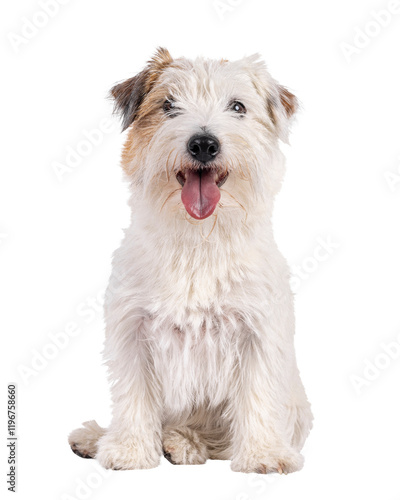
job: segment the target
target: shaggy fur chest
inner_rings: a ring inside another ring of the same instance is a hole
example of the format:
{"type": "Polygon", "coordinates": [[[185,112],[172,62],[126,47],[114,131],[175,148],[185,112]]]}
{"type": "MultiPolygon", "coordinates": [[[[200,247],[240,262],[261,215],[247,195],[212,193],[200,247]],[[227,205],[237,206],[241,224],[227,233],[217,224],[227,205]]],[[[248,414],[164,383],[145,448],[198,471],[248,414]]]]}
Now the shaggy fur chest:
{"type": "Polygon", "coordinates": [[[133,309],[140,307],[161,321],[174,317],[173,323],[182,328],[188,323],[199,328],[208,321],[206,314],[222,319],[227,309],[242,310],[246,315],[251,308],[258,308],[267,298],[269,289],[276,288],[273,282],[276,276],[278,282],[285,271],[285,265],[267,231],[252,240],[244,230],[236,231],[227,239],[220,229],[216,228],[209,240],[205,241],[195,233],[193,238],[187,235],[177,238],[175,234],[169,235],[161,228],[152,226],[151,231],[142,226],[132,227],[123,244],[115,256],[114,273],[121,276],[120,283],[123,296],[128,297],[133,309]]]}
{"type": "Polygon", "coordinates": [[[192,407],[207,404],[215,407],[224,401],[228,395],[229,383],[238,360],[237,350],[240,339],[242,327],[241,323],[235,320],[234,316],[213,314],[203,311],[202,321],[198,326],[192,317],[185,325],[178,326],[173,323],[173,317],[170,318],[170,323],[165,324],[154,332],[154,363],[158,378],[161,382],[165,408],[172,414],[181,412],[185,408],[189,411],[192,407]]]}

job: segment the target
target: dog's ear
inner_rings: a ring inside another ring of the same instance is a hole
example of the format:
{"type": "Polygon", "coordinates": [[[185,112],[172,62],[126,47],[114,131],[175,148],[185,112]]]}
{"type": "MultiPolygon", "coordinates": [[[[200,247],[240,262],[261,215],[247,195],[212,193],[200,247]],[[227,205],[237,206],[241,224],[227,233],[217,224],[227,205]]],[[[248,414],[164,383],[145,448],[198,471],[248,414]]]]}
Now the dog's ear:
{"type": "Polygon", "coordinates": [[[297,98],[286,88],[282,85],[276,84],[267,99],[267,104],[268,112],[275,127],[279,138],[283,141],[287,143],[288,141],[290,124],[299,106],[297,98]]]}
{"type": "Polygon", "coordinates": [[[285,110],[287,118],[290,119],[294,115],[298,108],[298,102],[296,97],[286,88],[284,86],[278,85],[278,91],[280,99],[282,105],[285,110]]]}
{"type": "Polygon", "coordinates": [[[145,95],[146,81],[148,76],[147,74],[147,70],[143,70],[142,72],[135,76],[116,85],[111,89],[110,94],[114,101],[114,112],[120,114],[122,121],[122,129],[123,131],[131,125],[136,117],[137,113],[145,95]]]}
{"type": "Polygon", "coordinates": [[[260,60],[260,54],[255,54],[245,58],[239,62],[251,76],[253,84],[257,92],[264,100],[269,117],[277,137],[283,141],[288,143],[290,125],[298,108],[298,102],[296,97],[288,90],[271,77],[264,62],[260,60]]]}
{"type": "Polygon", "coordinates": [[[158,79],[162,71],[174,61],[166,48],[158,48],[155,54],[144,70],[137,75],[114,86],[110,91],[110,95],[114,100],[114,112],[120,114],[122,121],[122,131],[126,129],[133,123],[139,112],[141,104],[158,79]]]}

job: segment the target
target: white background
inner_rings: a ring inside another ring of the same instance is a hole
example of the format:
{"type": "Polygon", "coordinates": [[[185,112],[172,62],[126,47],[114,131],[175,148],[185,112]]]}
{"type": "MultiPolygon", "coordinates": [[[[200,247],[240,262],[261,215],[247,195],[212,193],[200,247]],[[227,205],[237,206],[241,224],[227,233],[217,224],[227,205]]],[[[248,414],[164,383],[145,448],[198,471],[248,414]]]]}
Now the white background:
{"type": "Polygon", "coordinates": [[[6,490],[6,386],[12,381],[18,385],[19,418],[18,496],[22,499],[120,498],[237,500],[258,499],[372,499],[399,500],[400,407],[399,402],[400,344],[400,210],[400,98],[400,13],[393,14],[384,27],[374,24],[374,13],[389,8],[389,0],[312,0],[225,0],[217,11],[213,1],[155,0],[145,2],[78,0],[66,1],[47,22],[39,1],[2,2],[1,177],[0,185],[1,373],[2,495],[6,490]],[[203,56],[234,59],[259,51],[273,75],[297,95],[303,104],[287,152],[287,176],[276,205],[275,228],[277,241],[296,275],[297,351],[301,372],[315,415],[315,426],[304,449],[306,464],[303,471],[285,477],[232,473],[227,462],[210,462],[202,466],[173,466],[163,459],[160,468],[147,471],[109,472],[102,477],[93,461],[77,458],[68,447],[66,435],[83,421],[94,418],[105,427],[110,419],[109,391],[101,356],[103,337],[101,295],[110,272],[110,260],[129,218],[126,187],[123,183],[118,161],[123,140],[117,121],[83,160],[59,180],[54,171],[54,162],[65,163],[68,149],[74,149],[111,114],[111,103],[104,99],[113,83],[138,73],[158,45],[166,46],[174,56],[203,56]],[[68,323],[76,324],[80,332],[56,352],[48,334],[64,331],[68,323]],[[16,43],[28,19],[44,24],[24,42],[16,43]],[[22,371],[38,362],[38,352],[43,365],[24,379],[22,371]],[[342,43],[364,45],[347,58],[342,43]],[[318,249],[322,240],[333,244],[329,254],[318,249]],[[383,348],[393,341],[391,357],[383,348]],[[357,29],[374,35],[362,36],[357,29]]]}

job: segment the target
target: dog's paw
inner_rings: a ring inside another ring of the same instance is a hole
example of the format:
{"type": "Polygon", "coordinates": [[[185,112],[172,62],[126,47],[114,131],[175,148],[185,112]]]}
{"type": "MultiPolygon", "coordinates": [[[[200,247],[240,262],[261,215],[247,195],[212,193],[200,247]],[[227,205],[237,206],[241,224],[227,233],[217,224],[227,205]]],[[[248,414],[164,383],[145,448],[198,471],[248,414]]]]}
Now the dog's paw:
{"type": "Polygon", "coordinates": [[[107,469],[121,470],[144,469],[149,469],[159,466],[160,455],[155,448],[150,447],[148,442],[131,437],[124,439],[113,434],[105,434],[100,440],[98,444],[98,450],[95,457],[102,466],[107,469]]]}
{"type": "Polygon", "coordinates": [[[168,428],[164,430],[163,437],[163,448],[165,458],[174,464],[204,464],[208,457],[208,453],[206,445],[201,440],[197,432],[187,427],[181,427],[177,428],[168,428]]]}
{"type": "Polygon", "coordinates": [[[293,449],[288,449],[275,451],[274,449],[268,449],[261,453],[257,453],[246,455],[246,456],[234,459],[231,464],[231,469],[237,472],[267,474],[272,473],[286,474],[298,471],[303,467],[304,459],[302,455],[293,449]]]}
{"type": "Polygon", "coordinates": [[[92,458],[96,455],[98,442],[100,438],[104,435],[105,429],[101,428],[95,421],[83,422],[84,427],[76,429],[69,434],[68,441],[72,450],[75,454],[83,458],[92,458]]]}

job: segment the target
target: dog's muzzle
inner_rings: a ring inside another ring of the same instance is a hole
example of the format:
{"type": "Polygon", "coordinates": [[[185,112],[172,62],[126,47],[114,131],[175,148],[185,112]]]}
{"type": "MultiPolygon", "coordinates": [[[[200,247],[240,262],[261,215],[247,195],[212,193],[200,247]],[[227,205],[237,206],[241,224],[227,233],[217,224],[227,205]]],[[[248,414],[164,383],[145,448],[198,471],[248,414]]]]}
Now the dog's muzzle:
{"type": "Polygon", "coordinates": [[[229,175],[227,171],[222,172],[214,166],[212,162],[219,153],[220,149],[220,143],[216,138],[210,135],[198,135],[192,137],[187,144],[187,149],[192,158],[203,165],[199,166],[191,166],[180,171],[176,174],[176,178],[182,186],[181,198],[186,210],[193,218],[201,220],[210,216],[214,211],[220,199],[221,195],[219,188],[223,185],[229,175]]]}

